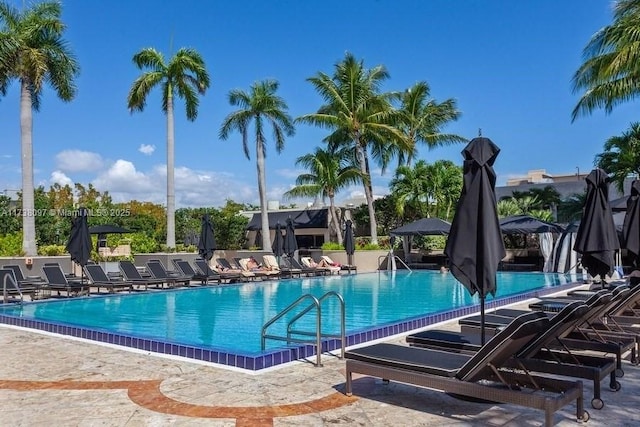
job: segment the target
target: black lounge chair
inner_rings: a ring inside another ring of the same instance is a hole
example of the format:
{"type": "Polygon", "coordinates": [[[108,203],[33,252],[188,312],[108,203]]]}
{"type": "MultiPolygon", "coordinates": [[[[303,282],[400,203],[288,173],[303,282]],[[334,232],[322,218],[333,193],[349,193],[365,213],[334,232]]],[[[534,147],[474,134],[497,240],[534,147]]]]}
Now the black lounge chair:
{"type": "Polygon", "coordinates": [[[100,292],[100,288],[105,288],[110,293],[118,291],[133,291],[133,283],[120,280],[115,280],[109,277],[100,265],[94,264],[87,264],[84,268],[86,274],[92,286],[96,287],[98,292],[100,292]]]}
{"type": "Polygon", "coordinates": [[[188,261],[180,260],[174,260],[174,264],[176,267],[184,276],[189,277],[193,280],[198,281],[202,284],[208,284],[209,281],[218,282],[221,280],[220,275],[212,271],[210,272],[214,274],[206,274],[196,271],[191,265],[188,261]]]}
{"type": "MultiPolygon", "coordinates": [[[[27,295],[33,300],[45,297],[49,295],[48,290],[46,287],[47,283],[45,280],[40,277],[29,279],[25,279],[19,266],[17,265],[9,265],[1,267],[3,270],[7,270],[10,274],[8,279],[20,290],[18,292],[13,285],[8,290],[8,295],[11,296],[15,290],[16,295],[22,294],[23,295],[27,295]]],[[[3,282],[0,280],[0,286],[3,286],[3,282]]],[[[3,275],[9,274],[5,272],[3,275]]],[[[5,280],[3,276],[1,280],[5,280]]]]}
{"type": "Polygon", "coordinates": [[[66,297],[85,295],[89,295],[89,283],[84,281],[79,281],[69,280],[61,268],[58,264],[51,264],[42,266],[42,269],[47,281],[47,288],[52,291],[57,291],[58,296],[63,296],[59,293],[62,291],[66,292],[66,297]]]}
{"type": "Polygon", "coordinates": [[[522,346],[528,343],[543,331],[549,321],[546,317],[521,322],[515,321],[492,338],[473,355],[460,354],[439,350],[410,347],[394,344],[376,344],[346,352],[346,394],[351,395],[353,390],[352,373],[358,373],[439,390],[456,395],[504,403],[510,403],[545,411],[545,425],[552,426],[555,411],[575,401],[576,403],[576,416],[578,420],[588,420],[588,414],[583,407],[583,385],[581,381],[571,381],[535,376],[528,372],[523,373],[501,368],[507,360],[511,359],[522,346]]]}
{"type": "Polygon", "coordinates": [[[206,260],[202,259],[196,259],[195,264],[201,274],[213,277],[217,275],[219,278],[220,282],[232,283],[243,280],[243,277],[240,273],[224,271],[219,272],[212,269],[211,268],[206,260]]]}
{"type": "Polygon", "coordinates": [[[144,286],[145,291],[150,285],[158,288],[162,287],[165,282],[163,280],[159,279],[143,277],[140,273],[135,265],[130,261],[123,260],[119,262],[119,268],[125,281],[130,282],[138,286],[144,286]]]}
{"type": "Polygon", "coordinates": [[[151,274],[153,278],[164,281],[169,287],[174,287],[181,284],[185,286],[189,286],[191,282],[191,277],[173,275],[168,272],[164,267],[160,261],[150,261],[146,263],[146,265],[148,270],[151,274]]]}
{"type": "MultiPolygon", "coordinates": [[[[609,387],[616,392],[622,387],[616,379],[616,365],[614,359],[607,357],[598,357],[562,350],[551,350],[549,345],[573,330],[578,323],[582,323],[588,314],[589,307],[581,302],[575,302],[568,305],[560,312],[551,318],[544,332],[522,348],[513,358],[505,362],[505,366],[541,373],[545,373],[584,379],[593,381],[594,396],[591,402],[593,408],[601,409],[605,406],[601,398],[601,389],[600,384],[603,379],[610,377],[609,387]]],[[[429,330],[407,336],[406,341],[411,345],[460,352],[473,353],[481,349],[481,339],[479,334],[468,334],[436,330],[429,330]]],[[[522,319],[528,317],[534,319],[541,316],[545,316],[543,312],[530,311],[515,319],[522,319]]]]}
{"type": "Polygon", "coordinates": [[[304,266],[294,258],[286,258],[290,264],[292,268],[300,269],[302,272],[302,274],[306,274],[308,276],[312,275],[315,276],[320,276],[329,274],[329,271],[325,269],[320,269],[313,267],[308,267],[304,266]]]}

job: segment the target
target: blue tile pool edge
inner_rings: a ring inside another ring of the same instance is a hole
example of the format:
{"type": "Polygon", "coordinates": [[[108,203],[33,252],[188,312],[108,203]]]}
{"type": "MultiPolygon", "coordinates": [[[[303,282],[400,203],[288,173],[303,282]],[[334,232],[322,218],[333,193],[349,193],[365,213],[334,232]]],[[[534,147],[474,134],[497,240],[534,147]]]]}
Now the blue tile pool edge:
{"type": "MultiPolygon", "coordinates": [[[[13,326],[37,330],[151,352],[224,365],[251,371],[257,371],[293,361],[316,356],[315,345],[308,344],[266,351],[258,355],[193,346],[103,331],[52,322],[47,322],[0,314],[0,323],[13,326]]],[[[435,324],[476,313],[480,308],[479,304],[472,305],[435,313],[352,333],[346,336],[346,346],[348,347],[374,340],[405,333],[435,324]]],[[[535,290],[502,298],[486,300],[485,309],[491,309],[547,295],[576,287],[580,283],[569,283],[535,290]]],[[[322,341],[322,353],[340,350],[340,340],[334,338],[322,341]]]]}

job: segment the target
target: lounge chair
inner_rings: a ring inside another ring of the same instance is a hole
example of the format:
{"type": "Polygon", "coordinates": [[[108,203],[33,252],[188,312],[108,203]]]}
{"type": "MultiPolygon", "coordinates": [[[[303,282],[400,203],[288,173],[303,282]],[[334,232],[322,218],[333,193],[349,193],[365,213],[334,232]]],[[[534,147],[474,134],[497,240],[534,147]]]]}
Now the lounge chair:
{"type": "Polygon", "coordinates": [[[290,277],[288,278],[296,277],[300,277],[302,273],[302,270],[289,267],[281,267],[275,255],[263,255],[263,264],[272,270],[280,273],[280,277],[290,277]]]}
{"type": "Polygon", "coordinates": [[[505,362],[510,359],[523,347],[543,331],[550,321],[545,318],[538,318],[521,322],[515,321],[496,335],[478,351],[473,356],[438,350],[410,347],[394,344],[376,344],[346,352],[346,394],[351,395],[353,390],[352,375],[356,373],[373,376],[387,380],[392,380],[469,397],[504,403],[510,403],[545,410],[545,425],[552,426],[555,411],[575,401],[576,403],[576,416],[578,420],[588,420],[588,414],[583,407],[583,386],[581,381],[569,381],[536,376],[526,371],[522,373],[502,368],[505,362]]]}
{"type": "Polygon", "coordinates": [[[206,260],[202,259],[196,259],[195,264],[201,274],[213,277],[217,275],[220,279],[220,281],[224,281],[228,283],[236,282],[242,280],[243,276],[239,272],[237,273],[233,272],[217,271],[211,268],[206,260]]]}
{"type": "Polygon", "coordinates": [[[202,284],[208,284],[210,281],[219,283],[221,279],[219,274],[212,272],[210,272],[214,274],[205,274],[195,270],[188,261],[180,260],[174,260],[174,264],[178,270],[183,276],[190,277],[191,280],[198,281],[202,284]]]}
{"type": "Polygon", "coordinates": [[[295,258],[284,257],[280,260],[286,264],[284,265],[290,265],[291,268],[300,269],[303,275],[310,276],[316,276],[325,275],[329,273],[328,271],[321,269],[309,267],[300,264],[295,258]]]}
{"type": "Polygon", "coordinates": [[[163,280],[165,284],[170,287],[174,287],[181,284],[185,286],[189,286],[191,282],[191,277],[174,275],[169,273],[164,267],[160,261],[150,261],[146,263],[147,268],[153,277],[154,278],[159,280],[163,280]]]}
{"type": "MultiPolygon", "coordinates": [[[[589,307],[581,302],[575,302],[568,305],[556,315],[552,316],[545,330],[537,337],[518,351],[513,358],[505,362],[505,366],[541,373],[545,373],[583,379],[592,380],[594,393],[591,403],[593,408],[601,409],[605,406],[601,398],[601,389],[600,384],[603,379],[610,377],[609,387],[616,392],[622,387],[616,379],[616,365],[614,359],[607,357],[597,357],[573,352],[567,349],[559,350],[552,350],[548,348],[551,343],[560,339],[575,328],[576,324],[582,323],[588,314],[589,307]]],[[[481,339],[479,334],[468,334],[436,330],[429,330],[407,336],[406,340],[409,344],[421,347],[441,349],[451,351],[473,353],[481,349],[481,339]]],[[[542,312],[529,311],[516,319],[522,319],[525,315],[534,318],[546,315],[542,312]]]]}
{"type": "Polygon", "coordinates": [[[66,292],[66,297],[85,295],[89,294],[89,285],[88,281],[77,281],[69,280],[59,265],[50,264],[42,266],[42,269],[48,283],[47,288],[52,291],[57,291],[58,296],[61,296],[60,292],[62,291],[66,292]]]}
{"type": "MultiPolygon", "coordinates": [[[[50,295],[48,288],[46,286],[48,282],[39,276],[29,278],[25,278],[19,265],[8,265],[1,268],[11,271],[11,279],[7,279],[15,282],[23,295],[29,295],[32,300],[46,297],[50,295]]],[[[0,281],[0,286],[3,284],[0,281]]]]}
{"type": "Polygon", "coordinates": [[[338,274],[340,270],[340,266],[331,266],[324,260],[322,258],[320,262],[316,262],[310,257],[301,257],[302,266],[303,265],[309,268],[316,268],[320,270],[324,270],[332,274],[338,274]]]}
{"type": "Polygon", "coordinates": [[[256,277],[263,278],[276,278],[280,275],[279,271],[272,270],[264,266],[260,265],[258,267],[250,268],[249,263],[250,258],[234,258],[234,260],[243,272],[253,273],[256,277]]]}
{"type": "Polygon", "coordinates": [[[94,264],[88,264],[83,268],[92,286],[96,287],[98,292],[100,292],[100,288],[105,288],[110,293],[120,290],[121,291],[133,291],[133,283],[120,280],[115,280],[109,277],[100,265],[94,264]]]}
{"type": "Polygon", "coordinates": [[[346,271],[351,274],[351,271],[357,272],[357,266],[353,265],[344,265],[336,262],[332,260],[329,256],[325,255],[322,255],[321,258],[325,260],[330,266],[339,266],[341,271],[346,271]]]}
{"type": "Polygon", "coordinates": [[[135,265],[130,261],[123,260],[119,262],[119,268],[125,281],[131,282],[139,287],[144,286],[145,291],[149,286],[153,286],[159,288],[163,286],[165,282],[163,280],[159,279],[144,277],[142,276],[135,265]]]}
{"type": "Polygon", "coordinates": [[[245,280],[254,280],[257,276],[255,273],[243,270],[241,267],[234,262],[234,265],[231,264],[230,261],[224,258],[216,258],[216,269],[219,268],[221,272],[241,275],[245,280]]]}
{"type": "Polygon", "coordinates": [[[13,302],[22,302],[24,295],[29,294],[32,300],[35,289],[32,290],[28,288],[22,289],[15,278],[14,273],[11,269],[4,268],[0,268],[0,295],[4,303],[13,302]],[[19,299],[14,298],[19,295],[19,299]]]}

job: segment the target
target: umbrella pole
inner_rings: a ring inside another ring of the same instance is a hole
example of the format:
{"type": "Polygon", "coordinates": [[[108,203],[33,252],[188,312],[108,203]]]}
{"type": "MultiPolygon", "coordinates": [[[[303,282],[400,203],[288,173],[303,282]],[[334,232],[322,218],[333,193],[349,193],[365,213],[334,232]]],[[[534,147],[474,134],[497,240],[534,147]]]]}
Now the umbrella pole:
{"type": "Polygon", "coordinates": [[[484,346],[485,342],[485,298],[480,296],[481,321],[481,345],[484,346]]]}

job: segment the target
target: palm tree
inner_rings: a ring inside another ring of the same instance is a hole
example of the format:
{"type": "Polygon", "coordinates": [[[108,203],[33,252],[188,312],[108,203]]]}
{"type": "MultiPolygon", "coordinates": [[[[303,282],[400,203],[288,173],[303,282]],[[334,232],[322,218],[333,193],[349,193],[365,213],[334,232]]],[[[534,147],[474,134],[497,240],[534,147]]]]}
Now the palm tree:
{"type": "Polygon", "coordinates": [[[363,185],[369,213],[371,244],[377,244],[378,239],[368,154],[368,149],[371,148],[372,155],[384,169],[387,165],[393,152],[386,147],[391,144],[400,147],[398,151],[406,148],[406,140],[401,132],[393,126],[395,111],[390,104],[391,94],[380,93],[380,86],[390,76],[384,66],[377,66],[371,69],[365,69],[362,61],[358,61],[352,54],[347,53],[344,59],[336,64],[333,76],[320,72],[315,76],[308,79],[326,103],[315,113],[299,116],[296,121],[313,125],[328,129],[333,132],[325,139],[331,149],[342,146],[351,148],[361,172],[363,185]]]}
{"type": "Polygon", "coordinates": [[[607,140],[604,145],[604,152],[596,156],[596,165],[612,175],[612,179],[619,191],[623,194],[625,180],[630,175],[640,176],[640,123],[636,122],[631,124],[630,128],[621,135],[612,137],[607,140]]]}
{"type": "Polygon", "coordinates": [[[5,95],[9,84],[14,78],[20,82],[20,111],[22,174],[22,195],[23,221],[23,253],[28,256],[37,255],[35,217],[29,213],[34,212],[33,154],[32,135],[33,122],[32,111],[39,111],[42,91],[45,83],[49,83],[61,100],[68,102],[74,98],[76,91],[74,79],[79,73],[79,67],[66,42],[62,37],[66,27],[61,20],[61,5],[56,2],[42,2],[20,12],[3,1],[0,5],[0,94],[5,95]]]}
{"type": "Polygon", "coordinates": [[[396,170],[394,178],[390,182],[389,187],[391,192],[394,196],[395,208],[398,215],[403,218],[408,207],[415,217],[407,219],[418,219],[428,215],[429,192],[428,189],[428,164],[423,160],[418,160],[413,167],[409,165],[400,165],[396,170]]]}
{"type": "Polygon", "coordinates": [[[417,144],[421,143],[426,145],[429,149],[450,144],[466,142],[466,139],[458,135],[441,133],[441,129],[450,122],[458,120],[461,114],[458,110],[454,99],[448,99],[440,103],[430,98],[430,86],[425,82],[418,82],[412,87],[403,92],[400,96],[401,104],[399,110],[399,121],[398,125],[409,141],[408,151],[399,153],[399,162],[409,164],[415,159],[417,152],[417,144]]]}
{"type": "Polygon", "coordinates": [[[283,150],[285,137],[294,135],[295,131],[291,117],[287,114],[288,106],[282,98],[275,94],[280,84],[274,80],[264,80],[253,84],[248,93],[238,89],[230,91],[228,95],[229,104],[240,107],[240,109],[226,116],[219,133],[219,137],[226,141],[231,131],[236,130],[241,133],[243,141],[243,149],[247,159],[250,159],[248,141],[251,122],[253,122],[255,133],[256,157],[261,214],[263,250],[271,251],[267,204],[265,164],[265,150],[266,138],[264,132],[266,126],[271,125],[278,154],[283,150]]]}
{"type": "Polygon", "coordinates": [[[330,211],[331,219],[339,244],[342,244],[342,232],[335,205],[335,196],[338,191],[361,180],[361,172],[348,161],[351,153],[344,149],[335,153],[318,147],[315,152],[299,157],[296,161],[296,165],[306,167],[310,172],[298,176],[296,180],[296,186],[283,194],[286,199],[299,197],[312,197],[319,196],[323,198],[328,197],[330,202],[330,211]]]}
{"type": "Polygon", "coordinates": [[[462,167],[455,165],[451,160],[439,160],[427,166],[426,172],[427,184],[427,189],[430,199],[433,204],[433,213],[435,217],[447,219],[451,219],[452,212],[453,208],[460,196],[463,184],[463,174],[462,167]]]}
{"type": "Polygon", "coordinates": [[[198,52],[189,48],[180,48],[167,64],[161,53],[152,48],[145,48],[133,56],[133,62],[141,70],[148,69],[133,84],[129,92],[127,101],[130,111],[143,111],[146,104],[147,97],[155,86],[160,85],[162,92],[162,109],[167,118],[167,229],[166,244],[168,248],[175,248],[175,221],[174,154],[174,99],[176,95],[185,100],[186,112],[188,121],[194,121],[197,117],[199,101],[198,94],[203,95],[210,84],[209,74],[206,70],[204,60],[198,52]]]}
{"type": "Polygon", "coordinates": [[[572,113],[572,120],[576,119],[579,115],[591,113],[595,109],[604,107],[606,113],[610,113],[617,105],[637,97],[640,93],[640,68],[636,67],[640,60],[640,31],[638,31],[638,22],[640,18],[640,0],[621,0],[614,3],[613,23],[595,33],[583,51],[584,62],[573,76],[573,85],[575,93],[584,90],[584,92],[572,113]]]}

